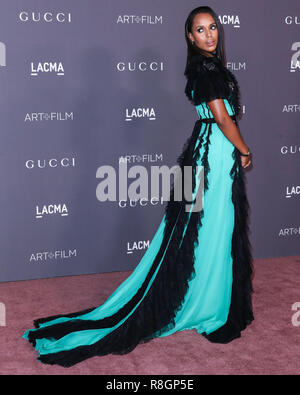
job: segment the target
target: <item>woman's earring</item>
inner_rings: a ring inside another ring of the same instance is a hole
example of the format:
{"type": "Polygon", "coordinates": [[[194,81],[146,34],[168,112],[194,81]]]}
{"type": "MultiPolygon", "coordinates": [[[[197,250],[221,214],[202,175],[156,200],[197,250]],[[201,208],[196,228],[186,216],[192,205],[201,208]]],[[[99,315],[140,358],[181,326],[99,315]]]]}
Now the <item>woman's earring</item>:
{"type": "Polygon", "coordinates": [[[195,43],[195,41],[192,41],[192,45],[196,44],[195,43]]]}

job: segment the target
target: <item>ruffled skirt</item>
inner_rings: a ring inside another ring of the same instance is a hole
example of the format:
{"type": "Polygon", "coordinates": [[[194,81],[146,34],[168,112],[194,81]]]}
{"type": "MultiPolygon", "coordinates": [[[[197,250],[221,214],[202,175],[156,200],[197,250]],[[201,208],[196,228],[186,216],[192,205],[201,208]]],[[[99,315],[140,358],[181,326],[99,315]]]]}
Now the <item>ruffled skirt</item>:
{"type": "Polygon", "coordinates": [[[212,117],[196,121],[192,134],[187,140],[177,161],[182,171],[172,187],[164,215],[148,248],[134,271],[109,297],[102,305],[81,311],[38,319],[34,321],[35,328],[28,330],[21,336],[30,342],[38,352],[38,358],[40,362],[68,367],[93,356],[102,356],[108,354],[125,354],[131,351],[140,343],[144,343],[154,338],[167,336],[179,331],[194,329],[212,342],[227,343],[241,336],[241,332],[254,319],[251,302],[252,286],[251,282],[252,266],[251,247],[248,236],[248,226],[249,206],[246,195],[244,175],[238,151],[220,130],[212,117]],[[189,166],[192,170],[191,186],[193,193],[188,200],[184,192],[184,168],[189,166]],[[181,185],[183,199],[179,200],[174,196],[175,185],[181,185]]]}

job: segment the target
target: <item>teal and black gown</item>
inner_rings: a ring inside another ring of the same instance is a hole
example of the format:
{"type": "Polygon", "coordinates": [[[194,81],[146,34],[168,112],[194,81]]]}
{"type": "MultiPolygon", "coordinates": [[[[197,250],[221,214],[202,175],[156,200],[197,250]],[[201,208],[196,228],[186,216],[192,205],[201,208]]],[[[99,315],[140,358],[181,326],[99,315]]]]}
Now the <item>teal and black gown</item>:
{"type": "Polygon", "coordinates": [[[101,356],[109,354],[125,354],[131,351],[140,343],[144,343],[154,338],[169,336],[175,332],[194,329],[211,342],[227,343],[241,336],[241,332],[254,319],[251,300],[252,286],[251,282],[252,266],[251,245],[248,238],[248,224],[249,204],[246,196],[244,174],[238,149],[223,135],[206,103],[217,98],[223,99],[230,118],[236,123],[240,109],[238,84],[233,74],[224,66],[216,55],[210,58],[197,53],[190,62],[185,73],[187,79],[185,93],[194,106],[199,118],[195,123],[192,133],[187,139],[177,160],[183,174],[184,166],[192,166],[192,198],[187,200],[184,194],[181,200],[174,198],[174,183],[171,188],[170,195],[163,217],[149,246],[135,269],[129,276],[108,298],[102,305],[77,312],[41,318],[34,321],[34,329],[26,330],[22,336],[30,342],[38,352],[38,360],[47,364],[55,364],[68,367],[93,356],[101,356]],[[202,208],[195,209],[196,195],[202,204],[202,208]]]}

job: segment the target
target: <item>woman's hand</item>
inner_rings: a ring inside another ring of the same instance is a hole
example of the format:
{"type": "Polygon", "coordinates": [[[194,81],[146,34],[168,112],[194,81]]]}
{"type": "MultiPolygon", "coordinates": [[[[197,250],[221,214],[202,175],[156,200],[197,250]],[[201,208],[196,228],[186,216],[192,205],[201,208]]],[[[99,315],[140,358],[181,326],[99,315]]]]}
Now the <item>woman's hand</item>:
{"type": "Polygon", "coordinates": [[[241,156],[241,164],[243,168],[245,168],[249,166],[252,162],[251,158],[251,154],[250,156],[241,156]]]}

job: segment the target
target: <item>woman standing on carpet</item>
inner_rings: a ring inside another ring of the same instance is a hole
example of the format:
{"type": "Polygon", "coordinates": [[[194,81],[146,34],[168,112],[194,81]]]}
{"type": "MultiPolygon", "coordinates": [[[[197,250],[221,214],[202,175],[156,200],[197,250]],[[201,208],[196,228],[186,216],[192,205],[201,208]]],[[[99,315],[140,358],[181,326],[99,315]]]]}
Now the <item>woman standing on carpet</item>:
{"type": "Polygon", "coordinates": [[[202,210],[193,210],[195,199],[186,211],[186,198],[180,200],[174,199],[174,185],[162,220],[147,250],[134,271],[110,296],[102,305],[74,313],[41,318],[34,321],[35,329],[28,330],[22,335],[39,351],[38,361],[68,367],[93,356],[128,353],[138,345],[154,338],[168,336],[175,332],[194,329],[211,342],[227,343],[241,336],[241,332],[253,319],[251,300],[252,287],[251,283],[252,265],[251,247],[248,237],[248,202],[245,190],[244,170],[251,162],[250,150],[240,135],[236,118],[240,112],[238,84],[234,76],[225,66],[222,27],[215,12],[210,7],[198,7],[189,14],[185,24],[185,35],[188,50],[185,74],[187,78],[185,93],[194,106],[199,117],[177,160],[182,172],[185,166],[193,166],[192,191],[198,193],[201,178],[204,184],[203,205],[202,210]],[[204,167],[203,179],[196,169],[204,167]]]}

